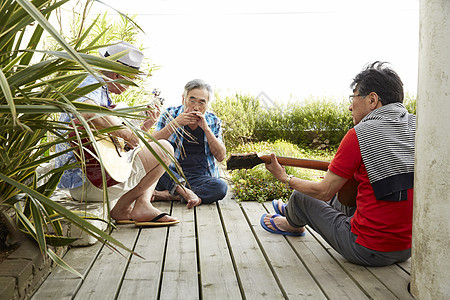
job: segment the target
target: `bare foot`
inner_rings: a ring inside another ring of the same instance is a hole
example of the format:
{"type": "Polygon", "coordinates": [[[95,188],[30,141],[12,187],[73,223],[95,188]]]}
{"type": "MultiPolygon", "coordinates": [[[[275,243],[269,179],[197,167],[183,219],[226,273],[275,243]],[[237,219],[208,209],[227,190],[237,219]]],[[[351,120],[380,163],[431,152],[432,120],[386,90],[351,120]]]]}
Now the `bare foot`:
{"type": "Polygon", "coordinates": [[[131,214],[132,210],[132,206],[122,206],[119,201],[113,208],[110,212],[111,218],[117,221],[120,220],[128,220],[132,219],[131,214]]]}
{"type": "Polygon", "coordinates": [[[187,203],[186,207],[189,209],[196,206],[200,205],[202,201],[193,191],[185,187],[183,189],[181,186],[177,186],[176,191],[187,203]]]}
{"type": "MultiPolygon", "coordinates": [[[[288,232],[297,233],[303,233],[306,229],[303,227],[296,228],[290,225],[287,220],[286,217],[280,216],[278,217],[273,218],[273,221],[279,230],[288,232]]],[[[277,229],[273,227],[269,219],[275,216],[271,214],[267,214],[264,219],[264,222],[267,227],[273,230],[277,230],[277,229]]]]}
{"type": "Polygon", "coordinates": [[[186,190],[185,194],[183,197],[187,202],[187,203],[186,207],[189,209],[196,206],[200,205],[202,201],[201,200],[193,191],[186,188],[185,190],[186,190]]]}
{"type": "MultiPolygon", "coordinates": [[[[136,201],[134,208],[133,208],[131,213],[131,217],[134,221],[141,222],[150,221],[162,213],[161,211],[154,207],[147,201],[136,201]]],[[[165,222],[174,221],[178,219],[169,215],[167,215],[157,220],[160,222],[165,222]]]]}
{"type": "Polygon", "coordinates": [[[175,196],[170,194],[168,190],[160,191],[158,191],[154,190],[152,195],[151,202],[156,201],[162,201],[177,200],[181,200],[181,197],[179,196],[175,196]]]}

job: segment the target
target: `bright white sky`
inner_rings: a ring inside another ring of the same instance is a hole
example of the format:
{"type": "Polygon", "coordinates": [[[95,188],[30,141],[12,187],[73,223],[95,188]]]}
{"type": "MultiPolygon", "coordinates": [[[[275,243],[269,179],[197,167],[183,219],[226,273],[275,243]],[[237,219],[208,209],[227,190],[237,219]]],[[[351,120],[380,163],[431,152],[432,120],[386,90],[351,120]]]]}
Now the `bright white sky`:
{"type": "MultiPolygon", "coordinates": [[[[165,106],[180,104],[184,84],[195,77],[204,79],[223,95],[238,92],[256,96],[263,92],[273,101],[287,101],[291,98],[296,99],[327,96],[340,100],[350,94],[349,83],[365,64],[377,60],[390,62],[404,82],[405,91],[415,95],[417,88],[419,17],[418,0],[309,0],[274,0],[270,1],[244,0],[219,1],[209,0],[107,0],[108,4],[129,15],[137,14],[136,21],[146,33],[140,41],[152,63],[161,67],[150,80],[149,85],[153,88],[159,88],[166,101],[165,106]]],[[[95,4],[93,12],[106,10],[103,5],[95,4]]]]}

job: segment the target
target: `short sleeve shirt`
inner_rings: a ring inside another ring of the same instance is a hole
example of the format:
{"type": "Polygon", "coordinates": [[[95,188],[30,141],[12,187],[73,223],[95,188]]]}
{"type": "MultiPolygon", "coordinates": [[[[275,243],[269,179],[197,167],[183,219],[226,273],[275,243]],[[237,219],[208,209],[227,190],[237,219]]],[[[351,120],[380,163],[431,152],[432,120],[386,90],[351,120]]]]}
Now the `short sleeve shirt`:
{"type": "MultiPolygon", "coordinates": [[[[177,107],[169,107],[160,117],[156,125],[155,131],[159,131],[169,124],[168,123],[179,115],[184,111],[184,106],[182,105],[177,107]]],[[[205,114],[205,118],[208,125],[216,138],[221,142],[223,142],[222,133],[221,120],[213,113],[208,110],[205,114]]],[[[206,159],[207,159],[207,169],[208,175],[218,178],[219,174],[218,167],[215,161],[215,158],[210,150],[206,135],[205,135],[204,139],[206,159]]],[[[172,133],[168,140],[174,148],[174,156],[178,161],[181,157],[182,153],[183,137],[183,131],[179,128],[173,133],[172,133]]]]}
{"type": "Polygon", "coordinates": [[[411,248],[412,224],[413,189],[408,190],[408,199],[404,201],[395,202],[379,200],[376,199],[363,162],[355,130],[351,129],[343,139],[334,158],[329,166],[329,170],[341,177],[346,178],[354,177],[359,183],[356,201],[357,209],[351,221],[351,231],[358,236],[356,242],[361,245],[370,249],[384,252],[399,251],[411,248]]]}

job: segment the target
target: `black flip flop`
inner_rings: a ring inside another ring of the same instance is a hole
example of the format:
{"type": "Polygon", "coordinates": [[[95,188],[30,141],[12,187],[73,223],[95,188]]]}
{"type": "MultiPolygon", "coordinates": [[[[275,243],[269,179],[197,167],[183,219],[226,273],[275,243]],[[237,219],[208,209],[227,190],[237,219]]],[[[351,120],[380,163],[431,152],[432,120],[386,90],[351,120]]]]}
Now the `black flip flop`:
{"type": "Polygon", "coordinates": [[[143,221],[141,222],[137,221],[133,223],[137,226],[144,227],[153,227],[168,226],[176,224],[180,222],[180,220],[171,221],[163,222],[156,221],[167,215],[170,215],[167,213],[162,213],[150,221],[143,221]]]}

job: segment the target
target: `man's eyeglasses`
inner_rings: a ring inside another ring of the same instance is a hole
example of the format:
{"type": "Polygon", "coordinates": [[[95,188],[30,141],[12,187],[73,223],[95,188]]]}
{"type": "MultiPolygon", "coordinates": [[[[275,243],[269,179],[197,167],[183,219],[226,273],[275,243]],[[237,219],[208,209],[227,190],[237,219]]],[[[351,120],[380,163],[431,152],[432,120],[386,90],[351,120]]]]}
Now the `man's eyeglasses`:
{"type": "Polygon", "coordinates": [[[349,98],[348,97],[350,103],[352,104],[353,103],[353,99],[356,97],[366,97],[359,94],[355,94],[357,95],[350,95],[349,98]]]}
{"type": "Polygon", "coordinates": [[[197,101],[193,99],[188,99],[188,101],[187,102],[192,105],[198,104],[202,107],[206,106],[207,103],[205,103],[207,102],[203,100],[197,101]]]}

